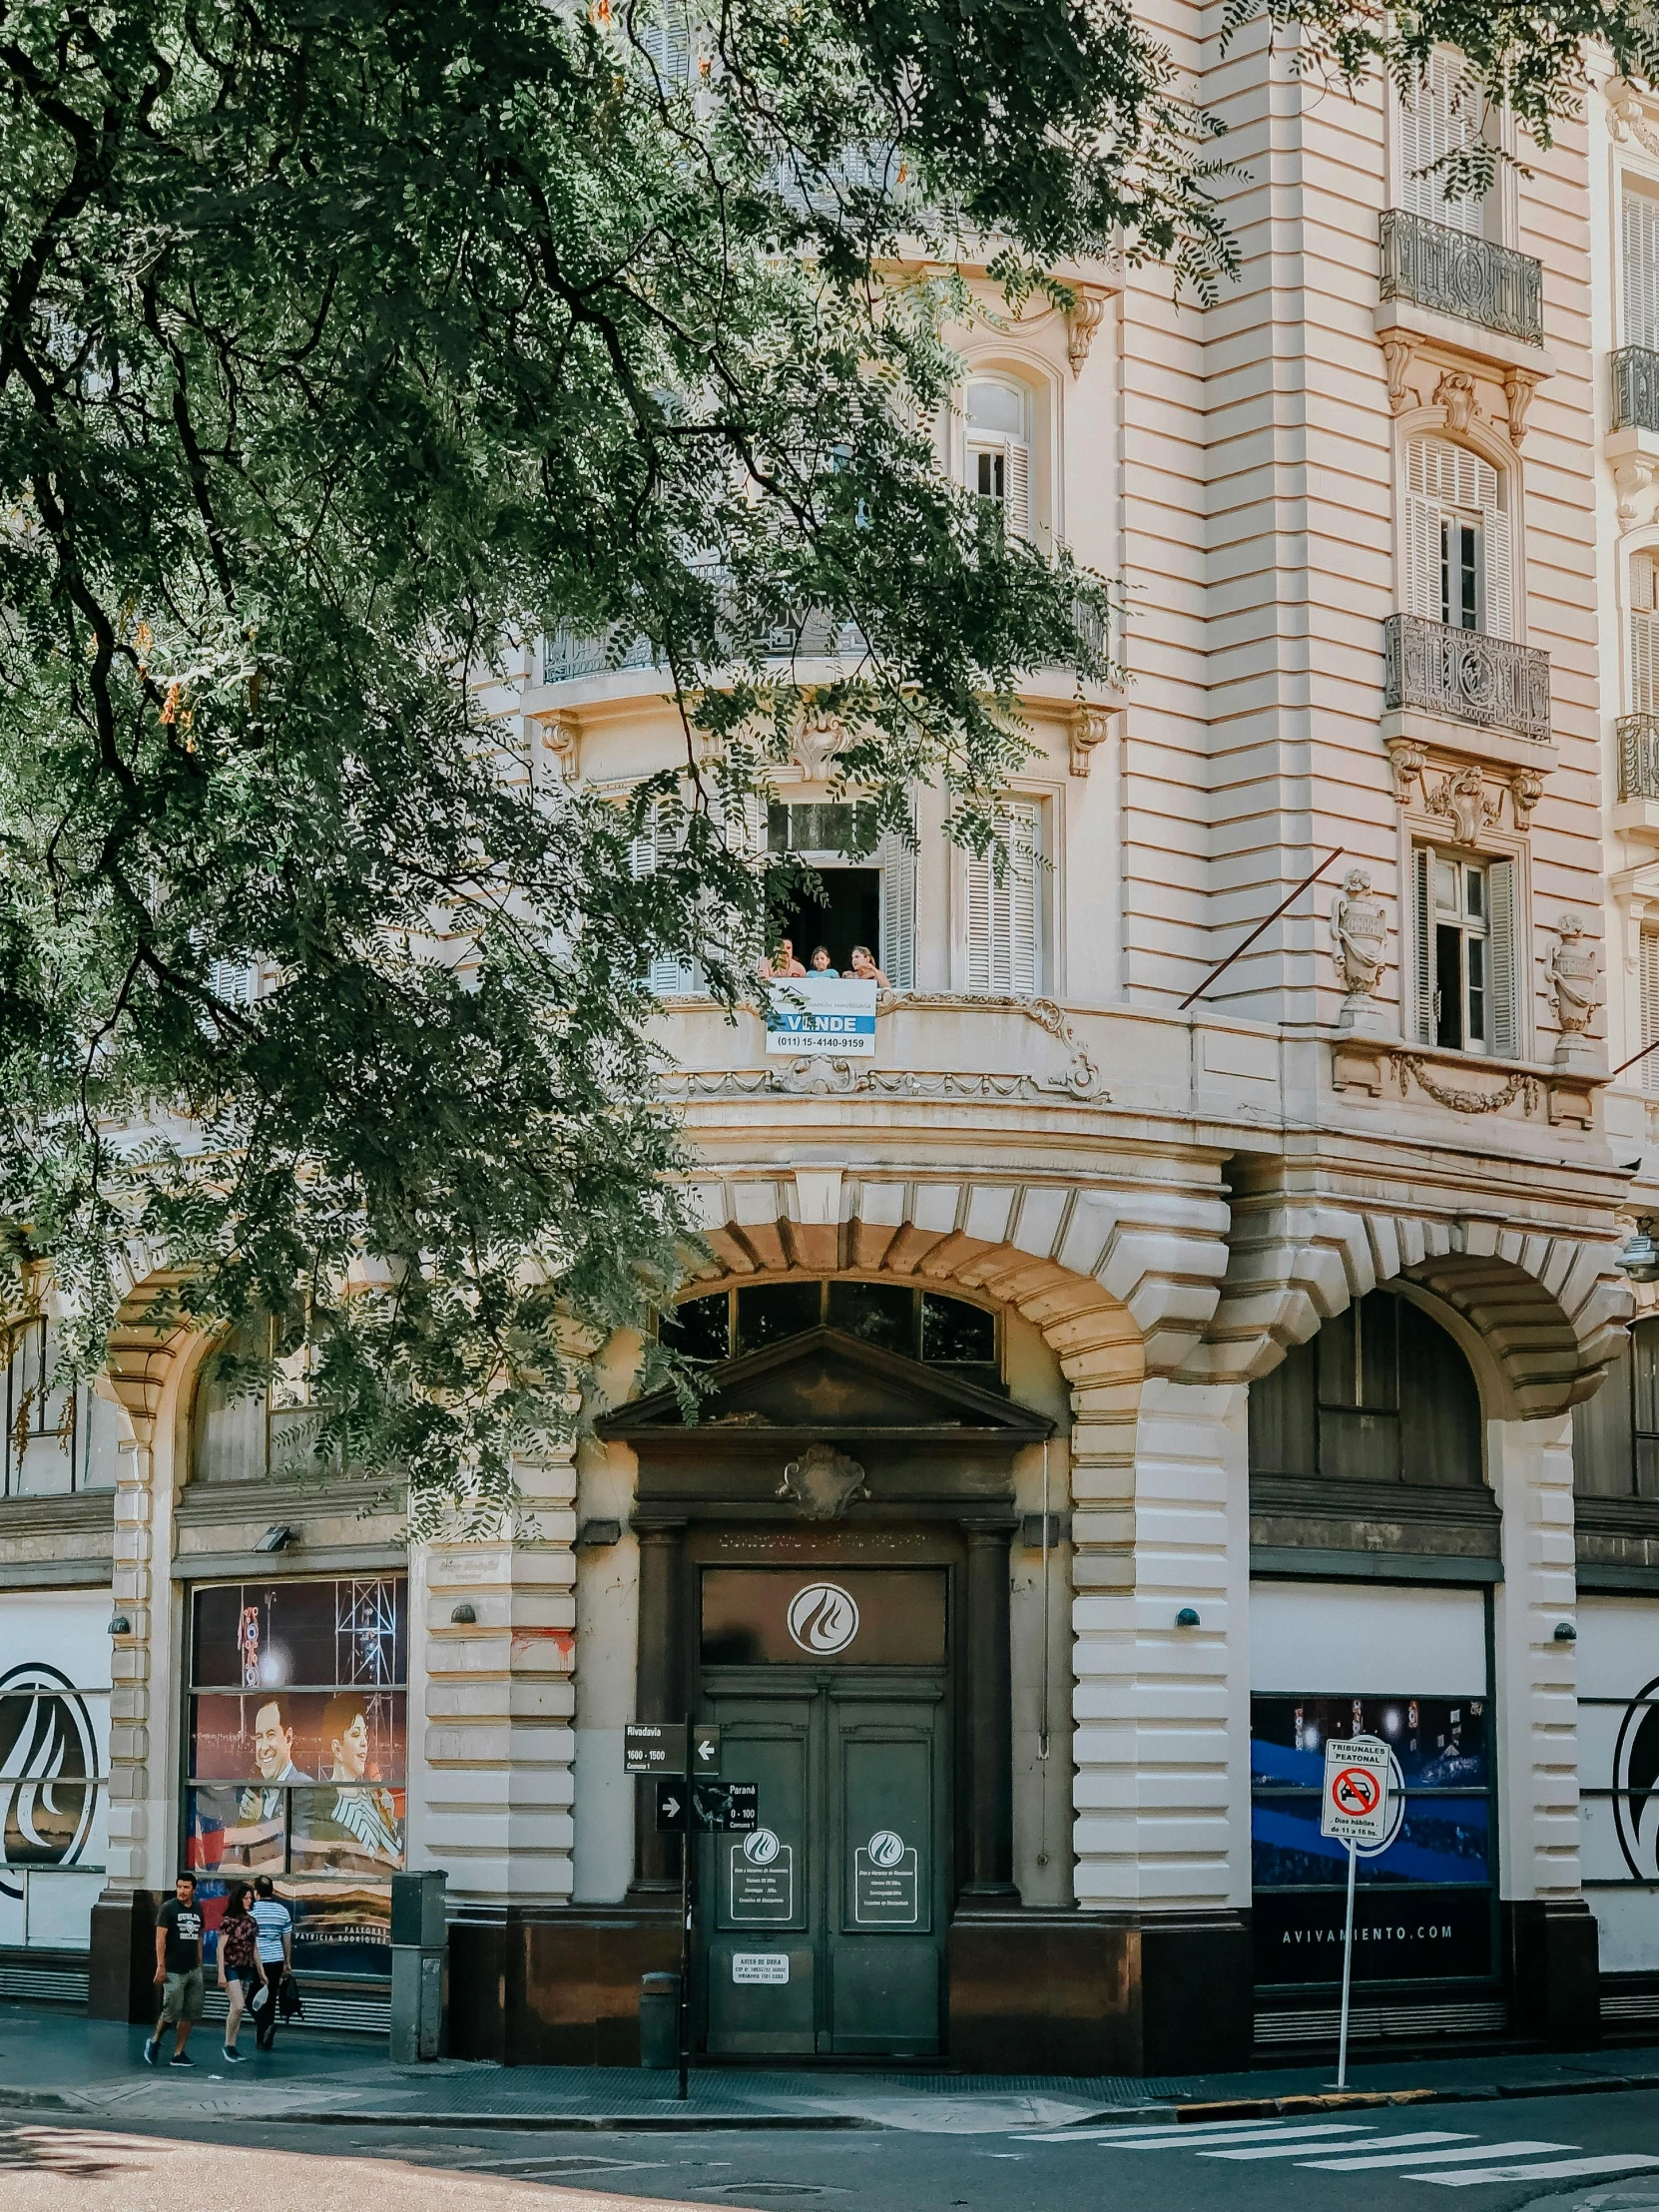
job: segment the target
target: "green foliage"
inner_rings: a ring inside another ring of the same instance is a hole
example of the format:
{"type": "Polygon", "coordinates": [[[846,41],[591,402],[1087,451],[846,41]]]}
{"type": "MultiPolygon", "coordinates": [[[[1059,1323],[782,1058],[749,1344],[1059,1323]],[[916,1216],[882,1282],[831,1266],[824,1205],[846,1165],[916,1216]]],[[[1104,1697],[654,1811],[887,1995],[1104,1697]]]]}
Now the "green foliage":
{"type": "MultiPolygon", "coordinates": [[[[810,703],[854,733],[841,767],[886,827],[907,825],[911,788],[942,781],[969,840],[1022,743],[1012,699],[1022,670],[1059,664],[1098,676],[1106,588],[939,478],[931,429],[958,376],[941,332],[966,295],[932,271],[986,252],[1011,294],[1069,298],[1053,263],[1116,243],[1211,286],[1231,266],[1206,153],[1216,128],[1181,100],[1170,60],[1113,0],[745,0],[698,20],[613,0],[582,10],[530,0],[125,0],[121,7],[12,0],[0,25],[0,1209],[10,1309],[37,1299],[48,1263],[74,1360],[95,1363],[128,1280],[165,1271],[157,1327],[280,1317],[273,1354],[306,1367],[321,1458],[407,1485],[417,1527],[510,1499],[512,1456],[568,1432],[586,1349],[671,1287],[689,1238],[678,1127],[653,1105],[648,960],[698,944],[716,993],[734,998],[763,929],[772,863],[735,833],[810,703]],[[535,638],[565,625],[654,648],[685,720],[684,770],[610,807],[533,770],[512,700],[535,638]],[[771,641],[811,615],[862,637],[855,668],[810,701],[771,641]],[[656,873],[635,876],[629,842],[663,801],[685,833],[656,873]]],[[[1384,49],[1369,14],[1301,8],[1345,68],[1384,49]]],[[[1570,68],[1549,27],[1526,95],[1543,115],[1570,68]]]]}

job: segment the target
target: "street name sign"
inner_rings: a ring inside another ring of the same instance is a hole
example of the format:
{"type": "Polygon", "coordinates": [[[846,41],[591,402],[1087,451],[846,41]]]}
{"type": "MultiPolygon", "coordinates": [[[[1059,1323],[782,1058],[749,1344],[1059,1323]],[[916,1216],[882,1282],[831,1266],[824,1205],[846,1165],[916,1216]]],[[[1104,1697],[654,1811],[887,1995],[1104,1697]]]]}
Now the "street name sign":
{"type": "Polygon", "coordinates": [[[624,1727],[625,1770],[626,1774],[681,1774],[684,1766],[685,1729],[682,1723],[632,1723],[624,1727]]]}

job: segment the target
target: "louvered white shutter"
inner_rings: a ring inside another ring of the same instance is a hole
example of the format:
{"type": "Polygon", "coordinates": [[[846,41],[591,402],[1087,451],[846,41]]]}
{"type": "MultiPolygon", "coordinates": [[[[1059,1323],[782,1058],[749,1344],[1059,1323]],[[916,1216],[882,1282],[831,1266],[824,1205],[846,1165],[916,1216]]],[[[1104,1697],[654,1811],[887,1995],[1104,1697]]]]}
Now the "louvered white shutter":
{"type": "Polygon", "coordinates": [[[1444,173],[1435,165],[1479,135],[1480,114],[1478,95],[1471,89],[1464,95],[1461,61],[1446,51],[1433,54],[1409,99],[1400,104],[1400,205],[1410,214],[1476,236],[1484,231],[1483,203],[1477,198],[1446,199],[1444,173]]]}
{"type": "Polygon", "coordinates": [[[1624,298],[1623,343],[1659,350],[1659,199],[1642,192],[1625,191],[1622,204],[1622,224],[1624,298]]]}
{"type": "Polygon", "coordinates": [[[1489,1050],[1497,1057],[1513,1059],[1520,1055],[1520,1034],[1518,976],[1520,957],[1515,862],[1502,858],[1487,864],[1488,916],[1488,951],[1490,978],[1489,1050]]]}
{"type": "Polygon", "coordinates": [[[1513,544],[1509,514],[1501,502],[1501,490],[1496,473],[1481,461],[1481,536],[1478,555],[1482,625],[1487,635],[1503,640],[1515,637],[1513,544]]]}
{"type": "Polygon", "coordinates": [[[209,987],[217,999],[226,1004],[246,1007],[252,1004],[256,991],[257,969],[252,965],[218,957],[210,963],[208,978],[209,987]]]}
{"type": "MultiPolygon", "coordinates": [[[[675,851],[678,841],[672,828],[659,815],[630,844],[631,871],[636,879],[655,873],[661,857],[675,851]]],[[[650,961],[645,975],[649,987],[660,996],[682,996],[694,994],[699,987],[696,963],[672,957],[659,957],[650,961]]]]}
{"type": "Polygon", "coordinates": [[[915,853],[902,838],[890,830],[883,835],[875,853],[880,869],[881,908],[880,935],[877,962],[894,990],[910,991],[914,986],[915,885],[915,853]]]}
{"type": "Polygon", "coordinates": [[[990,995],[1032,996],[1039,990],[1040,960],[1039,916],[1040,802],[1010,798],[997,806],[997,826],[1006,855],[999,882],[992,856],[968,855],[966,893],[967,985],[968,991],[990,995]]]}
{"type": "Polygon", "coordinates": [[[1433,903],[1433,854],[1429,848],[1418,846],[1413,853],[1414,958],[1413,997],[1417,1041],[1432,1044],[1435,1037],[1435,949],[1433,903]]]}
{"type": "Polygon", "coordinates": [[[1031,489],[1029,448],[1022,440],[1010,439],[1004,444],[1004,475],[1005,489],[1004,512],[1007,527],[1016,535],[1027,538],[1031,530],[1031,489]]]}
{"type": "MultiPolygon", "coordinates": [[[[1659,1044],[1659,929],[1644,929],[1641,934],[1641,995],[1642,1043],[1644,1047],[1659,1044]]],[[[1650,1092],[1659,1093],[1659,1049],[1648,1052],[1640,1063],[1642,1086],[1650,1092]]]]}
{"type": "Polygon", "coordinates": [[[1652,554],[1637,554],[1630,564],[1630,711],[1639,714],[1659,714],[1659,592],[1655,592],[1659,566],[1652,554]]]}

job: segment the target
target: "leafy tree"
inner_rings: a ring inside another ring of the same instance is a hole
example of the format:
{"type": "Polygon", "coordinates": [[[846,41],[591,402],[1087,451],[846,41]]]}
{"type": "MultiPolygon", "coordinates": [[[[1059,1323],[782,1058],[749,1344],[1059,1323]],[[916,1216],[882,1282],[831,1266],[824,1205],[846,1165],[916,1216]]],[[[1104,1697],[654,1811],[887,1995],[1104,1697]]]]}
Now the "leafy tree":
{"type": "MultiPolygon", "coordinates": [[[[687,1235],[678,1129],[651,1101],[649,958],[697,944],[730,1003],[762,931],[778,865],[740,832],[809,700],[775,644],[781,627],[849,626],[862,643],[845,679],[813,700],[851,731],[841,766],[890,828],[922,779],[954,794],[956,834],[984,845],[987,798],[1020,752],[1016,680],[1038,664],[1099,674],[1104,583],[1016,538],[936,473],[931,429],[956,377],[943,331],[965,297],[944,268],[989,237],[1009,295],[1069,298],[1053,268],[1116,238],[1203,287],[1225,279],[1232,252],[1213,196],[1212,123],[1183,102],[1170,61],[1115,0],[743,0],[694,19],[637,1],[126,0],[119,6],[16,0],[0,13],[0,1202],[12,1313],[38,1300],[47,1265],[65,1308],[66,1359],[95,1364],[131,1264],[169,1272],[153,1320],[241,1324],[309,1374],[317,1457],[406,1482],[417,1527],[509,1497],[511,1455],[564,1430],[592,1336],[633,1323],[674,1278],[687,1235]],[[566,787],[525,750],[511,697],[532,641],[563,626],[656,654],[683,715],[685,763],[619,807],[566,787]],[[636,875],[632,843],[662,807],[682,833],[663,866],[636,875]]],[[[1445,7],[1394,29],[1335,0],[1296,0],[1325,66],[1406,68],[1424,37],[1456,36],[1543,131],[1572,88],[1579,29],[1445,7]]],[[[1634,57],[1636,32],[1599,10],[1580,25],[1634,57]]]]}

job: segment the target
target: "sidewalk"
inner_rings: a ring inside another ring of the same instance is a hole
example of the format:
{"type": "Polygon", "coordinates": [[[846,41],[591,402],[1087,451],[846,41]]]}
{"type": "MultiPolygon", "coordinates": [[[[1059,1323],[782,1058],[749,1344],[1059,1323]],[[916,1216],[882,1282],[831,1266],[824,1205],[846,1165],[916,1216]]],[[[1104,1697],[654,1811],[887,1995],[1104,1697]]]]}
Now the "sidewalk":
{"type": "MultiPolygon", "coordinates": [[[[236,2068],[225,2064],[213,2022],[193,2036],[194,2070],[147,2069],[140,2057],[144,2031],[21,2002],[0,2003],[0,2109],[96,2120],[176,2120],[484,2128],[645,2130],[877,2127],[917,2132],[985,2133],[1137,2118],[1211,2118],[1327,2103],[1334,2066],[1157,2078],[696,2068],[687,2104],[677,2102],[675,2076],[621,2068],[509,2068],[445,2061],[408,2069],[391,2065],[377,2040],[310,2031],[288,2031],[272,2057],[251,2055],[236,2068]]],[[[1353,2068],[1347,2104],[1382,2099],[1419,2102],[1659,2088],[1659,2047],[1564,2055],[1501,2055],[1430,2061],[1393,2059],[1353,2068]]]]}

